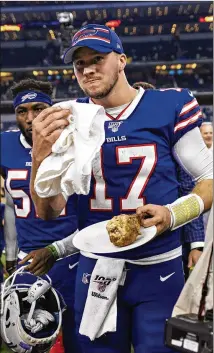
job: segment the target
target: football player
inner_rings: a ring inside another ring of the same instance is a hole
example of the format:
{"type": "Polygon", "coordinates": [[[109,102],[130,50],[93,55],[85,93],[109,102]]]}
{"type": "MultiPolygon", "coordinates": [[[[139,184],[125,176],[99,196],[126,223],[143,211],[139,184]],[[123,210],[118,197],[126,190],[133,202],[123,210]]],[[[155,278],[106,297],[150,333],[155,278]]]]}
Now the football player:
{"type": "MultiPolygon", "coordinates": [[[[156,237],[148,243],[130,250],[104,254],[105,257],[126,259],[126,276],[124,285],[119,287],[117,294],[117,319],[116,332],[110,332],[92,341],[87,336],[78,334],[84,353],[129,353],[131,341],[136,353],[167,353],[172,351],[164,346],[164,326],[180,293],[184,283],[182,264],[182,252],[180,240],[180,227],[196,218],[205,210],[210,209],[212,202],[212,159],[201,137],[199,128],[202,116],[200,108],[191,91],[184,89],[137,90],[130,86],[125,75],[126,57],[120,40],[114,31],[105,26],[92,24],[82,27],[73,38],[71,47],[66,51],[64,59],[65,64],[73,63],[74,71],[78,82],[87,97],[76,100],[88,104],[99,104],[106,109],[105,142],[93,162],[93,172],[90,192],[87,196],[79,195],[79,221],[80,229],[98,222],[110,219],[114,216],[123,213],[137,213],[141,220],[141,225],[146,228],[156,226],[157,230],[156,237]],[[177,176],[177,164],[181,165],[196,180],[196,186],[189,195],[180,198],[177,176]]],[[[35,193],[34,182],[38,167],[50,153],[52,145],[59,137],[63,128],[68,125],[68,111],[57,107],[44,109],[33,121],[33,138],[31,186],[31,193],[39,216],[49,220],[57,216],[67,203],[63,193],[51,198],[41,198],[35,193]]],[[[92,273],[99,255],[88,253],[80,256],[76,283],[75,314],[78,327],[80,326],[88,292],[89,281],[83,281],[83,275],[92,273]]],[[[32,273],[34,265],[32,261],[31,268],[32,273]]]]}
{"type": "MultiPolygon", "coordinates": [[[[53,254],[49,245],[65,238],[77,230],[76,205],[76,197],[72,196],[61,212],[60,217],[55,220],[45,221],[37,216],[30,194],[29,186],[32,160],[32,121],[46,108],[51,107],[52,103],[51,97],[52,93],[52,87],[50,83],[37,81],[31,79],[27,79],[13,85],[11,89],[13,96],[13,101],[18,128],[17,131],[8,131],[1,133],[1,173],[5,180],[6,197],[5,222],[6,264],[6,268],[9,273],[12,273],[16,267],[17,261],[22,259],[30,252],[41,248],[46,247],[46,262],[49,258],[49,263],[53,264],[57,258],[57,253],[53,254]],[[13,216],[15,214],[15,229],[13,216]]],[[[73,305],[74,303],[74,285],[79,254],[77,253],[56,262],[53,267],[48,273],[52,280],[54,286],[63,296],[67,306],[67,309],[63,315],[63,336],[65,352],[70,353],[78,353],[79,351],[75,334],[73,305]]]]}

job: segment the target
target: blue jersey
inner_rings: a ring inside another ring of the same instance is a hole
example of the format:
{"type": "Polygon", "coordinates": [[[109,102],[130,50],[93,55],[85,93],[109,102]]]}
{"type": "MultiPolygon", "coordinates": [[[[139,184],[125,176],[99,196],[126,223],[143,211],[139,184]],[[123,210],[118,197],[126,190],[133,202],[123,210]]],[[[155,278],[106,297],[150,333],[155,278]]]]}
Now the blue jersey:
{"type": "Polygon", "coordinates": [[[55,220],[49,221],[45,221],[37,217],[35,210],[30,194],[29,185],[30,181],[31,161],[31,147],[26,141],[23,135],[18,131],[9,131],[1,133],[1,166],[5,179],[5,187],[10,195],[12,196],[15,207],[16,225],[19,250],[26,252],[44,247],[53,242],[64,238],[73,233],[77,228],[77,219],[76,215],[77,201],[77,197],[75,196],[70,197],[65,208],[62,212],[60,217],[55,220]]]}
{"type": "MultiPolygon", "coordinates": [[[[147,204],[165,205],[174,201],[179,197],[179,184],[177,178],[176,162],[173,156],[173,147],[180,138],[190,130],[201,124],[202,116],[199,105],[189,90],[185,89],[168,89],[166,90],[148,90],[136,98],[117,118],[112,118],[108,113],[105,124],[105,141],[100,152],[96,157],[93,164],[93,173],[90,194],[86,196],[79,196],[79,207],[81,211],[79,215],[79,228],[81,229],[92,224],[109,219],[122,213],[134,213],[137,207],[147,204]]],[[[136,259],[157,255],[178,248],[180,244],[180,229],[172,231],[167,231],[150,242],[140,247],[127,251],[113,254],[113,257],[136,259]]],[[[89,98],[77,99],[78,102],[89,103],[89,98]]]]}

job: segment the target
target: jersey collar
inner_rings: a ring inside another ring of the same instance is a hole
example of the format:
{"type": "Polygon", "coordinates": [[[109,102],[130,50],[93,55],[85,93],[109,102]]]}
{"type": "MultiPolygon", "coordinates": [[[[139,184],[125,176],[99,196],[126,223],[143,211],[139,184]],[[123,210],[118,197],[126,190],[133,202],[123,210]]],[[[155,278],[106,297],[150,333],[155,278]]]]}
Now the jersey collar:
{"type": "MultiPolygon", "coordinates": [[[[120,112],[118,108],[118,114],[116,118],[112,117],[107,111],[106,117],[106,121],[113,120],[125,120],[129,117],[136,107],[140,101],[144,94],[145,90],[141,87],[139,87],[138,93],[132,102],[124,109],[123,107],[120,112]]],[[[90,98],[88,102],[93,104],[93,102],[90,98]]],[[[117,109],[116,107],[115,110],[117,109]]],[[[110,111],[111,113],[111,108],[110,111]]]]}
{"type": "Polygon", "coordinates": [[[23,134],[21,132],[20,137],[20,141],[22,145],[26,148],[30,149],[33,147],[29,145],[25,138],[23,134]]]}

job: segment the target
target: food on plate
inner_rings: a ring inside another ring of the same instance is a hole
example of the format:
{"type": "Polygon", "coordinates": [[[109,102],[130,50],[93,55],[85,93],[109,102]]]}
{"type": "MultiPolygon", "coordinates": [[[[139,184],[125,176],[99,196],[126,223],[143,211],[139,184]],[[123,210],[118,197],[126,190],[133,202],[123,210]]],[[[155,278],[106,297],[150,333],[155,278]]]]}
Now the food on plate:
{"type": "Polygon", "coordinates": [[[124,214],[122,214],[118,216],[114,216],[111,220],[109,220],[106,226],[110,239],[111,242],[116,246],[121,247],[129,245],[135,242],[135,241],[137,237],[140,233],[140,226],[141,228],[140,222],[136,214],[130,215],[124,214]]]}

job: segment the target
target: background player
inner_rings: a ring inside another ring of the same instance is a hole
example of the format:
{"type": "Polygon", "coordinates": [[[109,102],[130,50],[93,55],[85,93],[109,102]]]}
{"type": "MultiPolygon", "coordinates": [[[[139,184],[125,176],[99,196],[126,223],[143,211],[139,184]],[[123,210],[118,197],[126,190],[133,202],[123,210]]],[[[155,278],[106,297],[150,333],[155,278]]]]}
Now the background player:
{"type": "Polygon", "coordinates": [[[202,136],[207,147],[211,152],[213,149],[213,126],[211,122],[205,122],[201,125],[200,129],[202,136]]]}
{"type": "MultiPolygon", "coordinates": [[[[47,246],[64,238],[76,231],[77,227],[76,210],[76,197],[70,197],[66,206],[58,219],[46,222],[37,216],[33,203],[30,196],[29,186],[31,167],[32,137],[32,123],[36,116],[44,109],[52,105],[51,97],[52,91],[52,85],[48,83],[27,79],[15,84],[11,88],[14,100],[14,105],[17,123],[20,130],[1,133],[1,172],[5,180],[6,196],[6,207],[5,232],[7,268],[8,272],[13,271],[16,266],[17,260],[17,248],[19,249],[18,260],[22,259],[31,251],[47,246]],[[15,217],[16,229],[14,229],[13,216],[15,212],[15,217]]],[[[67,257],[62,260],[56,261],[55,265],[48,273],[52,279],[54,287],[60,291],[67,305],[67,309],[64,314],[63,321],[63,336],[65,352],[69,353],[73,352],[78,353],[79,351],[76,340],[74,326],[74,315],[73,311],[74,295],[74,287],[76,272],[76,266],[78,262],[78,252],[72,256],[67,257]]],[[[58,256],[56,251],[53,255],[51,247],[46,250],[46,258],[53,264],[58,256]]]]}

